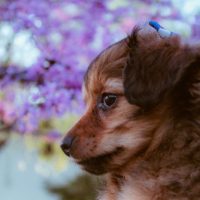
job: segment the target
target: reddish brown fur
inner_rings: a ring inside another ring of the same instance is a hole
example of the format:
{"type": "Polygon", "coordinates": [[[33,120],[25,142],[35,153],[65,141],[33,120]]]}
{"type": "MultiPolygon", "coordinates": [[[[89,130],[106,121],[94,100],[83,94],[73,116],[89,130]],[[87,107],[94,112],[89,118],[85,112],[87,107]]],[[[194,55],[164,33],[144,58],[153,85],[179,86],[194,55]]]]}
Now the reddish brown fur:
{"type": "Polygon", "coordinates": [[[189,200],[195,200],[200,199],[200,48],[181,43],[180,38],[176,37],[165,39],[160,39],[156,32],[140,36],[140,30],[136,29],[131,36],[111,46],[98,56],[91,64],[85,76],[84,93],[87,106],[86,112],[80,120],[71,130],[68,135],[76,136],[70,151],[72,157],[88,171],[95,174],[102,174],[106,173],[106,178],[107,182],[104,193],[100,196],[101,200],[189,200]],[[117,100],[114,106],[109,110],[104,111],[98,108],[98,103],[105,92],[117,94],[117,100]]]}

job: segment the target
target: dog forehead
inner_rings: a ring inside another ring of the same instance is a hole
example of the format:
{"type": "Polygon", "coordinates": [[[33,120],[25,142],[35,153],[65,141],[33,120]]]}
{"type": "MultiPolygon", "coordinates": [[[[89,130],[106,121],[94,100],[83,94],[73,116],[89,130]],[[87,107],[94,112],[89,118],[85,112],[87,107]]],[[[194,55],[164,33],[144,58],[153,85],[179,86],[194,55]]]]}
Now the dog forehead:
{"type": "Polygon", "coordinates": [[[85,96],[87,92],[88,93],[92,95],[95,95],[101,93],[108,85],[109,87],[113,85],[115,87],[120,85],[121,88],[122,82],[122,72],[126,62],[128,52],[128,48],[125,39],[122,40],[110,46],[97,56],[91,63],[85,75],[84,81],[84,85],[83,89],[85,96]],[[121,84],[120,82],[121,79],[121,84]]]}

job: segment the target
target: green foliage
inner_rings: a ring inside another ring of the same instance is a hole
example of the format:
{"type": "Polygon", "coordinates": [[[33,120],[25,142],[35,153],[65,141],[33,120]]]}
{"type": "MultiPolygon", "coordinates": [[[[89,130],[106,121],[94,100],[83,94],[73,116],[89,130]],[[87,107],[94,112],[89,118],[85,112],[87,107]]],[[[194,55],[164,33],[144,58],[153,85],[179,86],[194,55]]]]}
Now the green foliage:
{"type": "Polygon", "coordinates": [[[60,200],[94,200],[97,194],[97,185],[99,185],[99,181],[93,177],[92,177],[88,175],[83,175],[76,178],[76,179],[69,183],[65,185],[61,186],[48,186],[48,190],[52,193],[58,195],[60,200]]]}

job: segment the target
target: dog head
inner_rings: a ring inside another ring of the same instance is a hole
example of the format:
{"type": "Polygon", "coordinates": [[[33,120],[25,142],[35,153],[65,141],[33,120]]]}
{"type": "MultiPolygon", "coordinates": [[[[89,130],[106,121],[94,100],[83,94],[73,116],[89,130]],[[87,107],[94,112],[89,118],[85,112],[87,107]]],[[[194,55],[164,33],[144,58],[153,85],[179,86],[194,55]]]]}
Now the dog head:
{"type": "Polygon", "coordinates": [[[62,148],[65,153],[73,157],[85,170],[94,174],[101,174],[113,171],[118,170],[127,164],[130,160],[135,161],[143,156],[155,141],[155,132],[158,128],[164,119],[168,118],[173,100],[176,89],[187,73],[187,69],[195,62],[195,54],[188,45],[182,45],[178,36],[174,36],[170,38],[160,38],[159,34],[153,29],[147,31],[139,28],[135,28],[130,36],[109,47],[100,54],[90,65],[86,73],[83,86],[83,93],[86,104],[86,109],[85,113],[75,125],[67,134],[63,141],[62,148]]]}

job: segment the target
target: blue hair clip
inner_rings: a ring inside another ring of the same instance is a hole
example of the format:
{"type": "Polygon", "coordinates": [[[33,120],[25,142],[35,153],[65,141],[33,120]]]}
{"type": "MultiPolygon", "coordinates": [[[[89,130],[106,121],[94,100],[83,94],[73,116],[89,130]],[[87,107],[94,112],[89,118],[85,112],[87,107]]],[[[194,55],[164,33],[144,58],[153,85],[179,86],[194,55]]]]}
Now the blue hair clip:
{"type": "Polygon", "coordinates": [[[176,34],[170,31],[163,28],[160,24],[155,21],[151,21],[153,20],[149,21],[149,25],[155,29],[156,29],[156,30],[162,38],[169,37],[170,37],[174,35],[176,35],[176,34]]]}

